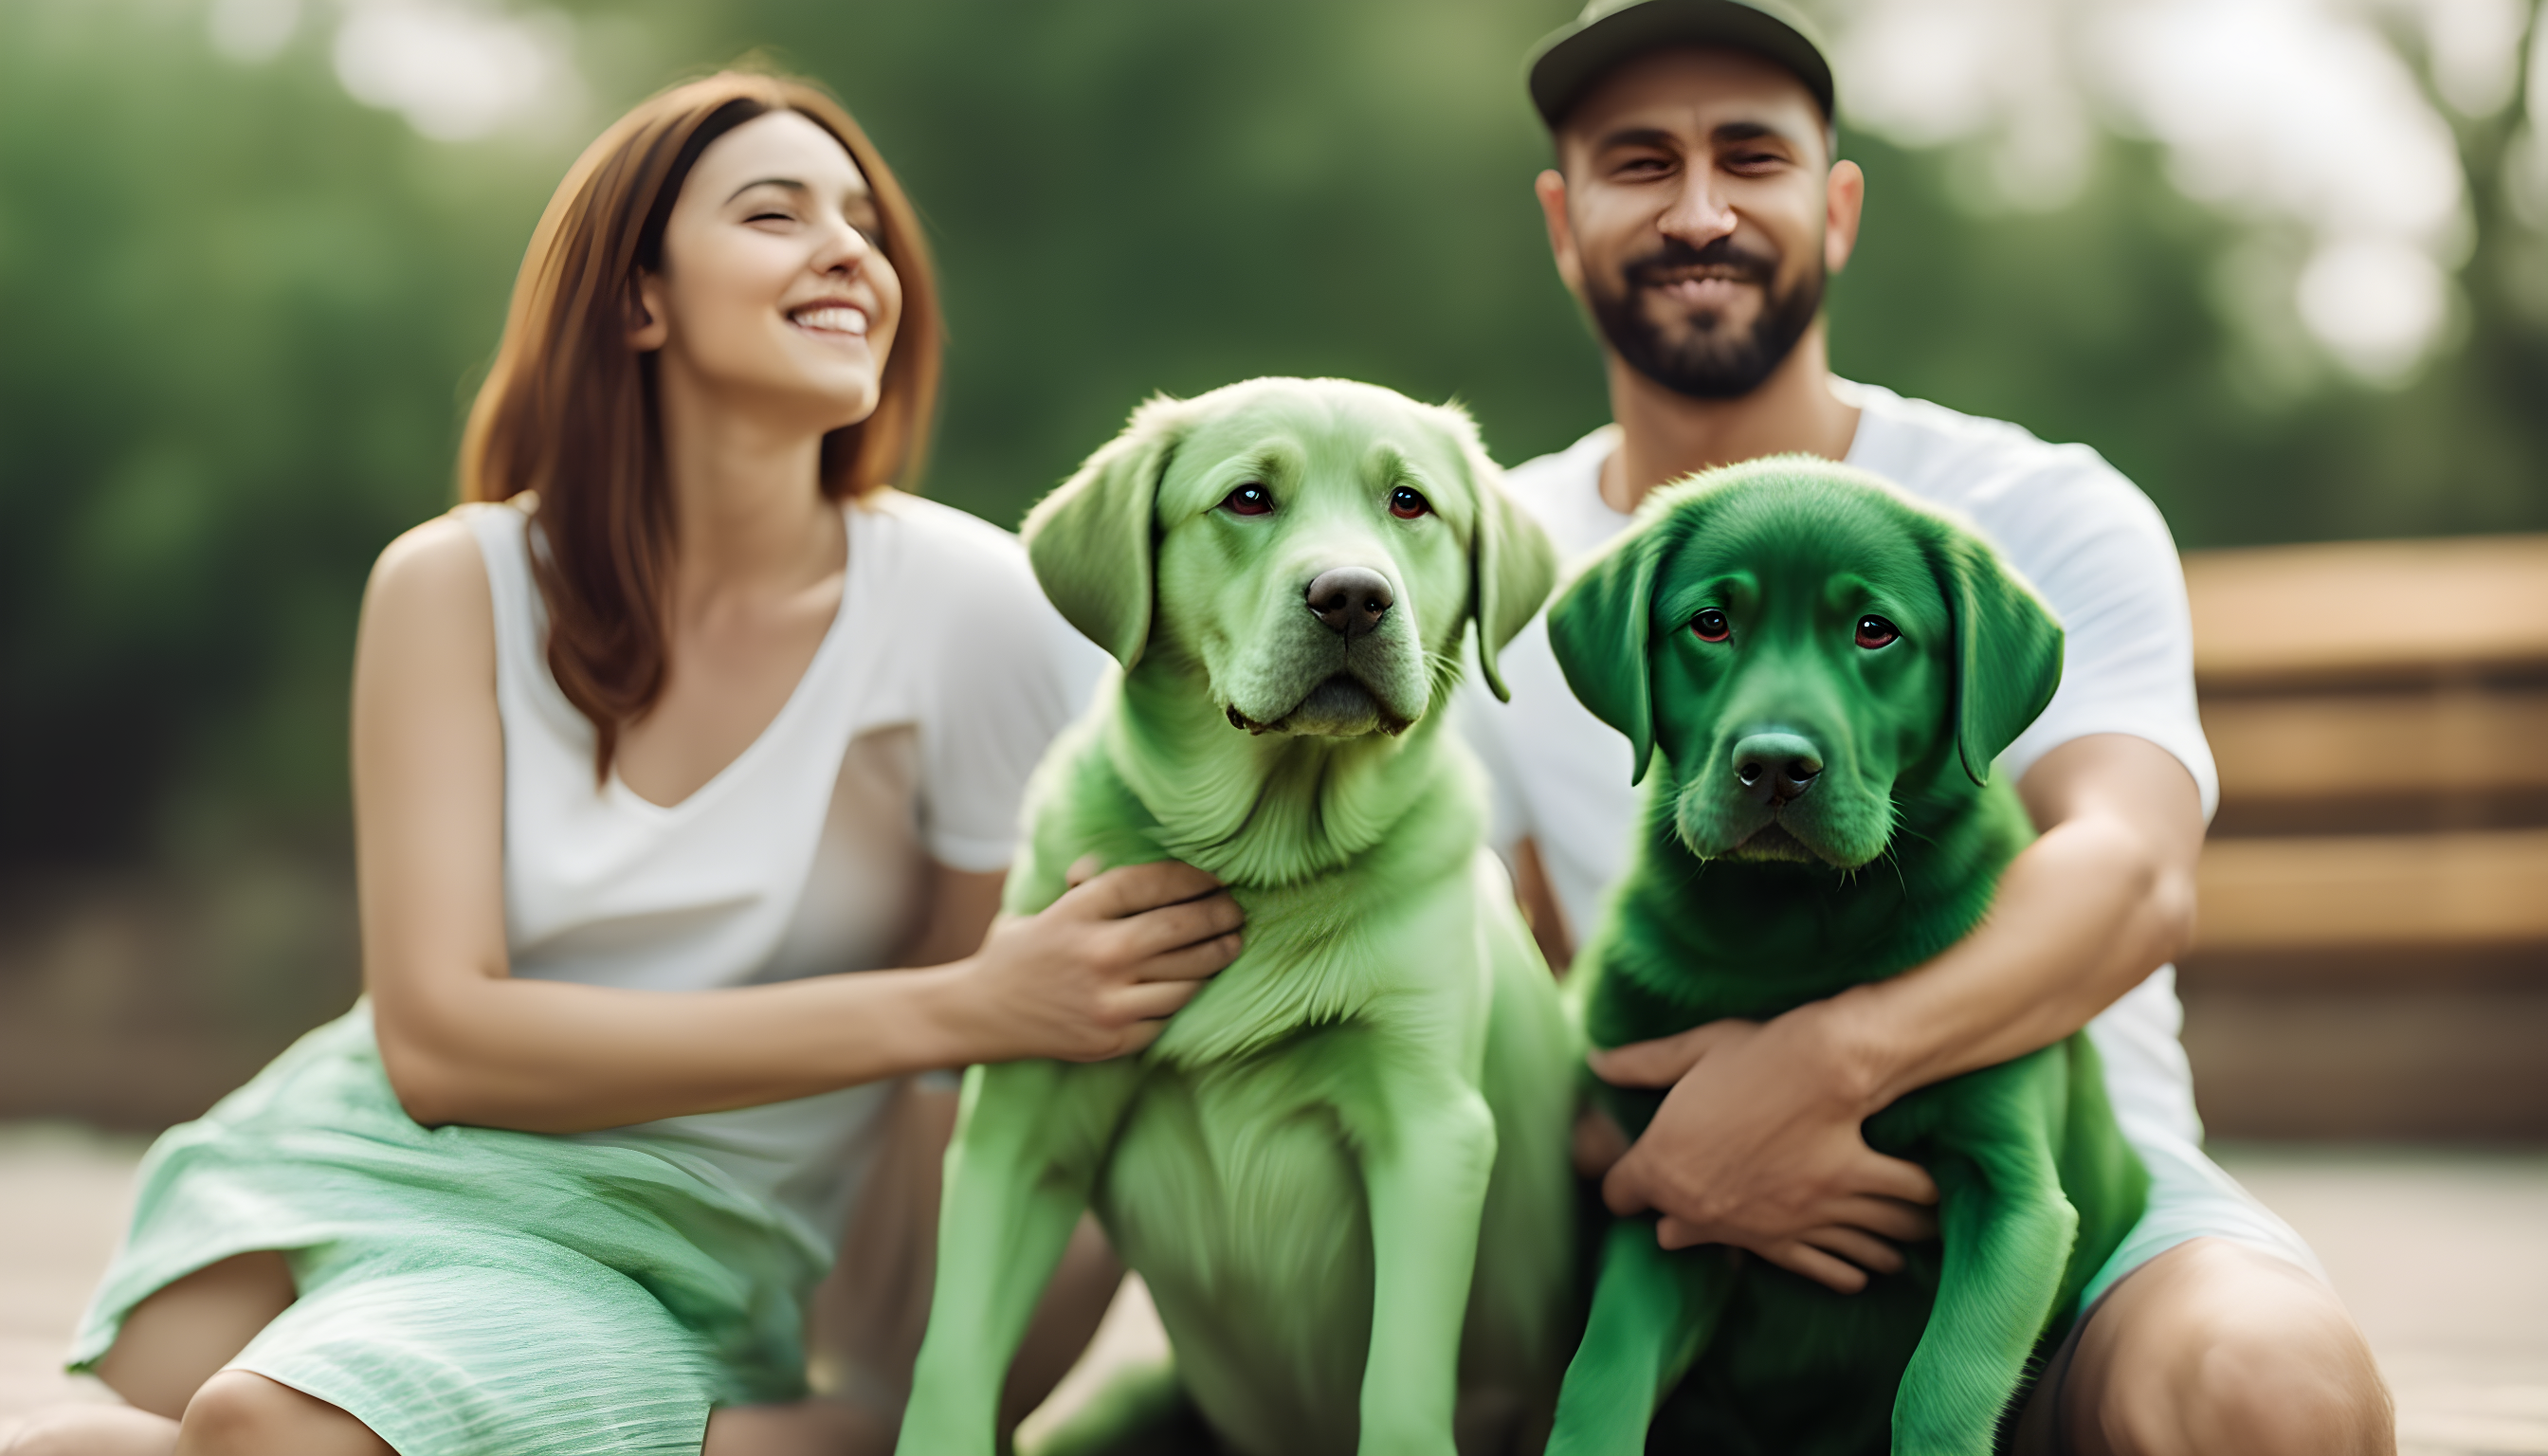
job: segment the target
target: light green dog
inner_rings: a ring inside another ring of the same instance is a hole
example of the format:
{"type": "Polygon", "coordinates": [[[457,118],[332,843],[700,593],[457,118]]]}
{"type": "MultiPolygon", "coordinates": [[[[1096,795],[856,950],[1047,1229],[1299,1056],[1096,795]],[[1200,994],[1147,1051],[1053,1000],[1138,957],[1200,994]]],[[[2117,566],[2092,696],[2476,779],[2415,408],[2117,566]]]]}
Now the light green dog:
{"type": "Polygon", "coordinates": [[[1001,1380],[1079,1211],[1092,1206],[1159,1308],[1185,1392],[1228,1448],[1267,1456],[1349,1451],[1445,1455],[1478,1451],[1535,1438],[1566,1361],[1574,1238],[1566,1140],[1579,1061],[1557,996],[1483,837],[1480,773],[1440,720],[1471,620],[1485,677],[1552,585],[1552,548],[1506,498],[1465,415],[1361,384],[1269,379],[1140,408],[1126,430],[1033,512],[1025,531],[1039,580],[1068,620],[1119,658],[1125,670],[1045,762],[1029,802],[1030,843],[1008,880],[1007,909],[1030,913],[1058,898],[1067,866],[1092,852],[1110,865],[1179,858],[1221,876],[1246,912],[1245,949],[1140,1056],[1089,1064],[1031,1061],[972,1068],[948,1165],[935,1303],[899,1443],[902,1456],[990,1456],[1001,1380]]]}

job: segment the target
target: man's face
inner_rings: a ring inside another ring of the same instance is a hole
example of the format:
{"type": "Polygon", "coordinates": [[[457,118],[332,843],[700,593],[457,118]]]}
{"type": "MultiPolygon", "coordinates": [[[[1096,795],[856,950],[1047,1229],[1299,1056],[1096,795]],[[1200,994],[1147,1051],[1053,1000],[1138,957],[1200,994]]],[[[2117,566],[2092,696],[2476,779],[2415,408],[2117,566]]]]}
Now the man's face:
{"type": "Polygon", "coordinates": [[[1687,397],[1721,400],[1749,394],[1776,369],[1819,313],[1826,275],[1844,262],[1854,237],[1861,181],[1855,165],[1830,161],[1823,115],[1802,82],[1782,67],[1748,52],[1712,47],[1662,51],[1611,71],[1573,111],[1556,136],[1561,170],[1543,174],[1539,188],[1560,269],[1623,361],[1655,382],[1687,397]]]}

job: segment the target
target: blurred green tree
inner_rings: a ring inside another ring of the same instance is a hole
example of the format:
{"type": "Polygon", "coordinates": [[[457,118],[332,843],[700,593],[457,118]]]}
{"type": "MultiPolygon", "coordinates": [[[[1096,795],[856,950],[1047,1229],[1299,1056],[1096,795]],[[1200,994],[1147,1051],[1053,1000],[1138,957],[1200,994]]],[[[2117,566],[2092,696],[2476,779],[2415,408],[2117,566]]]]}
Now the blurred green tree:
{"type": "Polygon", "coordinates": [[[517,253],[562,158],[556,149],[452,148],[418,138],[398,119],[351,104],[315,54],[248,69],[211,54],[192,5],[14,0],[0,12],[0,861],[127,860],[191,824],[214,843],[245,827],[342,842],[344,698],[356,603],[370,559],[391,536],[447,503],[458,389],[491,348],[517,253]]]}
{"type": "Polygon", "coordinates": [[[1597,355],[1549,266],[1531,183],[1547,145],[1520,88],[1521,57],[1555,13],[1548,0],[1298,0],[1279,6],[1230,3],[1030,6],[1007,0],[943,0],[927,7],[747,0],[710,11],[664,7],[659,30],[688,54],[720,58],[753,47],[836,86],[931,216],[947,281],[952,336],[949,401],[929,489],[1007,525],[1116,429],[1133,407],[1155,390],[1185,395],[1257,374],[1342,375],[1471,407],[1502,459],[1561,446],[1601,417],[1597,355]]]}
{"type": "MultiPolygon", "coordinates": [[[[255,834],[342,847],[342,694],[363,571],[387,538],[446,503],[460,406],[494,343],[512,270],[539,205],[582,136],[642,90],[753,49],[833,83],[874,134],[931,220],[947,277],[953,334],[948,409],[926,490],[1008,524],[1143,398],[1270,372],[1351,375],[1470,406],[1506,461],[1560,446],[1603,417],[1595,349],[1549,267],[1528,181],[1548,151],[1520,90],[1521,56],[1569,0],[1193,0],[1039,7],[1002,0],[570,4],[564,13],[402,0],[408,11],[531,16],[579,58],[579,120],[453,143],[349,98],[340,40],[361,7],[182,0],[15,0],[0,9],[0,863],[118,862],[255,834]],[[246,64],[217,53],[206,33],[251,12],[301,17],[274,57],[246,64]]],[[[2458,121],[2473,239],[2447,335],[2418,372],[2378,387],[2321,364],[2276,374],[2241,321],[2237,260],[2259,227],[2186,198],[2157,142],[2099,132],[2077,192],[2056,206],[2008,207],[1970,186],[1979,141],[1913,148],[1852,127],[1843,143],[1872,179],[1866,244],[1833,296],[1843,371],[2102,448],[2160,501],[2186,545],[2548,526],[2548,244],[2509,181],[2527,107],[2458,121]]],[[[410,110],[419,125],[455,135],[448,114],[410,110]]]]}

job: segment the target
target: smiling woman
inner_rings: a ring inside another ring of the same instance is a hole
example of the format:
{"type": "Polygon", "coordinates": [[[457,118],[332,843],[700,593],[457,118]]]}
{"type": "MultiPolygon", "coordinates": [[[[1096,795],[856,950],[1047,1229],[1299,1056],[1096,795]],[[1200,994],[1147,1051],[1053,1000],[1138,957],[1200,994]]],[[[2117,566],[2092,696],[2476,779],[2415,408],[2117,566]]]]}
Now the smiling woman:
{"type": "MultiPolygon", "coordinates": [[[[597,726],[596,774],[608,772],[620,723],[640,719],[662,689],[666,667],[661,608],[674,528],[660,442],[626,428],[668,368],[682,376],[660,394],[667,407],[739,397],[756,417],[806,413],[821,441],[818,480],[826,499],[851,500],[915,470],[935,404],[943,340],[934,280],[916,215],[879,155],[845,111],[813,87],[759,76],[722,76],[684,88],[631,114],[592,146],[558,190],[527,251],[503,344],[479,397],[462,449],[464,497],[497,501],[531,493],[551,550],[535,561],[552,623],[547,655],[562,689],[597,726]],[[667,268],[667,238],[678,223],[693,266],[667,268]],[[684,185],[713,146],[718,153],[696,191],[684,185]],[[596,274],[635,275],[635,298],[596,274]],[[833,266],[853,253],[861,265],[839,280],[833,266]],[[699,388],[716,378],[741,389],[699,388]]],[[[699,437],[670,420],[669,437],[699,437]]]]}
{"type": "MultiPolygon", "coordinates": [[[[1046,603],[1014,537],[902,492],[931,417],[940,340],[930,270],[910,204],[844,111],[803,84],[725,73],[650,99],[588,149],[542,217],[461,452],[465,503],[394,541],[373,572],[356,652],[352,743],[366,999],[151,1151],[131,1231],[77,1334],[73,1356],[132,1404],[59,1412],[0,1443],[13,1456],[65,1452],[522,1453],[860,1451],[889,1439],[910,1358],[908,1246],[868,1260],[896,1277],[830,1302],[864,1335],[844,1384],[864,1402],[807,1400],[806,1303],[874,1168],[931,1164],[934,1144],[880,1160],[890,1108],[926,1105],[913,1073],[1024,1057],[1098,1060],[1141,1047],[1237,951],[1238,910],[1205,873],[1173,863],[1107,871],[989,933],[1027,776],[1095,675],[1094,655],[1046,603]]],[[[1093,1327],[1115,1274],[1100,1246],[1062,1279],[1042,1373],[1053,1378],[1093,1327]]],[[[863,1205],[920,1230],[934,1227],[934,1184],[878,1174],[863,1205]]]]}

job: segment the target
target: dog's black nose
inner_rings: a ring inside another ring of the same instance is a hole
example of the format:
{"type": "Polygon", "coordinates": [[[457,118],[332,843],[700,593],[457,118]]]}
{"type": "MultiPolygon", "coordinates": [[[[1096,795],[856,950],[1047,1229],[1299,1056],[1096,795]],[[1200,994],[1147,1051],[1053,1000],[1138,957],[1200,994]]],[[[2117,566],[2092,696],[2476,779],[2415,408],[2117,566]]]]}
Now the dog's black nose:
{"type": "Polygon", "coordinates": [[[1351,641],[1373,632],[1394,602],[1394,593],[1388,580],[1374,570],[1350,566],[1322,572],[1310,585],[1305,595],[1309,608],[1326,626],[1351,641]]]}
{"type": "Polygon", "coordinates": [[[1747,735],[1735,745],[1732,762],[1739,781],[1755,801],[1764,804],[1784,804],[1807,793],[1825,766],[1813,743],[1794,733],[1770,732],[1747,735]]]}

